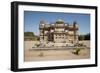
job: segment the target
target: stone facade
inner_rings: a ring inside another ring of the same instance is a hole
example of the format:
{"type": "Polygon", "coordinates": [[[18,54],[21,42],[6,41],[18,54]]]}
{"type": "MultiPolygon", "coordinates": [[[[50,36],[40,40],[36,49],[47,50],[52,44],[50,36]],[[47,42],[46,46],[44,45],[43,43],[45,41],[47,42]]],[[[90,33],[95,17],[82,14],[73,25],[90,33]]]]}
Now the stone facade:
{"type": "Polygon", "coordinates": [[[64,43],[66,47],[68,43],[69,43],[73,44],[78,43],[78,28],[79,30],[77,23],[75,22],[72,23],[74,24],[65,23],[63,20],[59,19],[55,22],[53,23],[47,23],[44,21],[40,21],[39,29],[40,31],[40,42],[42,43],[46,43],[53,42],[54,44],[54,46],[64,46],[64,43]]]}

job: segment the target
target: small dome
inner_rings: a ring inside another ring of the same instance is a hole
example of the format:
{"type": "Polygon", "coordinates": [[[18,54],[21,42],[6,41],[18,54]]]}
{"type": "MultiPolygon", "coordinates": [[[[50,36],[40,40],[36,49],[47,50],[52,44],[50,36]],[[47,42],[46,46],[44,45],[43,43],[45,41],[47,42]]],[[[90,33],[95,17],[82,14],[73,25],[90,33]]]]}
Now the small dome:
{"type": "Polygon", "coordinates": [[[41,20],[40,23],[40,25],[44,25],[48,23],[44,20],[41,20]]]}
{"type": "Polygon", "coordinates": [[[58,19],[56,22],[56,24],[63,24],[65,22],[61,19],[58,19]]]}
{"type": "Polygon", "coordinates": [[[44,24],[45,22],[46,21],[42,20],[41,19],[40,24],[44,24]]]}

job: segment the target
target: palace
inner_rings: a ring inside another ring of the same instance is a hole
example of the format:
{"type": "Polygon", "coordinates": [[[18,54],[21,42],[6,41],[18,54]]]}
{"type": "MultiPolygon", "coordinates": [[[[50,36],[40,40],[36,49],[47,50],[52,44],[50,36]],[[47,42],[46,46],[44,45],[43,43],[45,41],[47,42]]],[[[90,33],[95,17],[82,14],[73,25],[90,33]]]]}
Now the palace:
{"type": "Polygon", "coordinates": [[[40,42],[43,43],[47,43],[47,44],[51,42],[55,44],[52,46],[67,46],[69,44],[74,44],[78,43],[78,28],[79,30],[78,25],[76,22],[71,23],[73,24],[65,23],[63,20],[59,19],[55,22],[53,23],[47,23],[44,21],[40,21],[39,29],[40,31],[40,42]]]}

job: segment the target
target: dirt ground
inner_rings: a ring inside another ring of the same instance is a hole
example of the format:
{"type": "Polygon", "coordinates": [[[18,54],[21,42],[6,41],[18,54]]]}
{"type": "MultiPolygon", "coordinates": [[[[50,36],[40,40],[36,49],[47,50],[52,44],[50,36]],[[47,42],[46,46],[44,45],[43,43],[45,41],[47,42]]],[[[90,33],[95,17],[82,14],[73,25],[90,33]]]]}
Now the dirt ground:
{"type": "Polygon", "coordinates": [[[65,60],[78,59],[86,59],[90,58],[90,49],[84,48],[86,49],[81,49],[79,53],[79,55],[77,55],[73,53],[75,51],[72,49],[66,49],[68,48],[64,49],[61,48],[61,50],[53,50],[53,48],[50,50],[35,50],[33,49],[35,48],[31,49],[32,45],[32,40],[31,42],[27,41],[29,42],[25,41],[25,46],[28,46],[26,47],[25,47],[24,60],[25,62],[32,61],[40,61],[53,60],[65,60]]]}
{"type": "Polygon", "coordinates": [[[90,49],[83,49],[85,50],[81,50],[79,54],[80,55],[73,54],[72,51],[74,50],[52,50],[46,51],[48,50],[44,51],[40,51],[30,50],[32,51],[28,50],[25,50],[25,56],[24,54],[25,60],[26,61],[37,61],[50,60],[65,60],[78,59],[85,59],[90,58],[90,49]]]}

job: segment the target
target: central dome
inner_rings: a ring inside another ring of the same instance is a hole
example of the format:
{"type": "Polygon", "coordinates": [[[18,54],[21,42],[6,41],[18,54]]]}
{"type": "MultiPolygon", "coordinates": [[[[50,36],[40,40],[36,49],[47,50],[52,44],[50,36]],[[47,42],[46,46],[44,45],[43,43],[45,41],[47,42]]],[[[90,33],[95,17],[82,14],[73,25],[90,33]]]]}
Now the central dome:
{"type": "Polygon", "coordinates": [[[56,22],[56,24],[64,24],[64,21],[62,19],[58,19],[56,22]]]}

